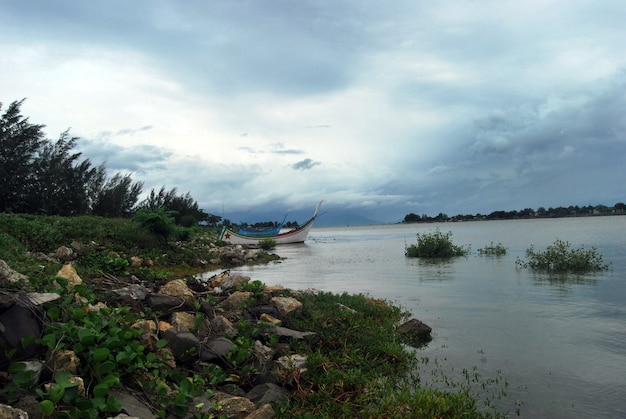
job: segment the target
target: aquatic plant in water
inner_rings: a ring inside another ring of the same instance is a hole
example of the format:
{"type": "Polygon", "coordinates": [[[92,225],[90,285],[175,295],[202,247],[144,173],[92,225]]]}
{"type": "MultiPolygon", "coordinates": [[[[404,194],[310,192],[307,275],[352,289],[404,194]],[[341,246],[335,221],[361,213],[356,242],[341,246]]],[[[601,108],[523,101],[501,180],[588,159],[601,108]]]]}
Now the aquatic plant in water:
{"type": "Polygon", "coordinates": [[[527,268],[536,271],[542,271],[550,273],[582,273],[607,270],[610,265],[604,262],[602,255],[600,255],[595,247],[585,250],[583,246],[576,249],[571,248],[570,242],[557,239],[554,243],[548,246],[545,251],[535,251],[533,246],[526,250],[526,259],[523,260],[518,257],[515,263],[518,268],[527,268]]]}

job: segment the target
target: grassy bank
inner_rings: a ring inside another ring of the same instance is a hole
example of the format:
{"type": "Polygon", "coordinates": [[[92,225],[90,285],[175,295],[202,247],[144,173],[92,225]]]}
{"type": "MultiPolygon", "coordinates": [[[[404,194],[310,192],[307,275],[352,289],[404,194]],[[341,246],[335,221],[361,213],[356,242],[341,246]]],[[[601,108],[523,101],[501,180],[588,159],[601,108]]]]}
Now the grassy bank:
{"type": "MultiPolygon", "coordinates": [[[[27,276],[28,282],[19,286],[34,291],[52,291],[56,273],[63,264],[44,257],[62,245],[79,249],[74,266],[85,282],[79,291],[82,307],[71,292],[66,292],[61,302],[46,305],[47,317],[59,322],[47,330],[42,343],[52,348],[61,341],[75,338],[90,362],[116,354],[104,369],[101,364],[84,372],[96,384],[89,395],[78,401],[103,416],[117,407],[115,400],[106,399],[103,405],[98,397],[104,389],[122,388],[131,379],[146,373],[152,378],[138,383],[145,386],[155,385],[153,403],[157,412],[189,414],[185,407],[194,395],[208,394],[225,386],[240,383],[253,374],[250,348],[257,333],[250,323],[240,322],[237,349],[229,360],[229,370],[214,368],[203,371],[190,371],[183,367],[169,368],[151,352],[137,346],[135,333],[124,327],[145,316],[109,299],[107,286],[120,285],[114,279],[135,277],[137,281],[156,286],[178,278],[190,279],[194,273],[224,268],[215,233],[201,228],[180,228],[166,241],[128,220],[87,217],[66,218],[0,214],[0,257],[13,269],[27,276]],[[93,314],[84,308],[102,301],[108,302],[108,317],[93,314]],[[169,383],[176,395],[160,394],[159,382],[169,383]],[[87,334],[84,329],[66,325],[87,325],[95,332],[87,334]],[[133,263],[136,257],[144,263],[133,263]]],[[[315,341],[301,340],[291,342],[292,349],[307,358],[306,371],[295,369],[281,376],[283,386],[290,391],[289,400],[273,404],[277,417],[374,417],[467,418],[500,417],[498,412],[484,412],[465,386],[454,392],[439,391],[420,379],[418,372],[421,360],[407,345],[408,339],[396,331],[397,324],[411,314],[387,302],[360,295],[322,293],[315,294],[294,294],[303,305],[302,313],[284,325],[293,329],[315,331],[318,337],[315,341]]],[[[50,394],[25,386],[13,390],[35,394],[46,409],[59,408],[55,403],[78,403],[75,399],[53,398],[50,394]]],[[[258,296],[262,293],[264,285],[254,281],[241,288],[258,296]]],[[[262,263],[277,257],[266,253],[255,263],[262,263]]],[[[6,292],[15,290],[15,285],[1,284],[6,292]]],[[[13,396],[6,392],[0,395],[6,403],[13,396]]],[[[266,345],[279,345],[270,336],[266,345]]]]}

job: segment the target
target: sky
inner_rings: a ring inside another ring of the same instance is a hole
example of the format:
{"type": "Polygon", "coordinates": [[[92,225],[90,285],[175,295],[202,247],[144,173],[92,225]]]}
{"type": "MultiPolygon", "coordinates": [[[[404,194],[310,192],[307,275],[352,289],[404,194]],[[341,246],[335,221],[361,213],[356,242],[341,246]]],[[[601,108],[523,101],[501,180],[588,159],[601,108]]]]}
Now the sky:
{"type": "Polygon", "coordinates": [[[610,205],[626,201],[626,4],[623,0],[430,1],[312,0],[113,0],[97,2],[78,0],[0,0],[0,99],[4,110],[9,103],[26,98],[21,111],[32,123],[45,124],[46,137],[55,141],[64,130],[80,138],[76,150],[97,165],[104,163],[110,176],[120,172],[144,183],[143,191],[177,188],[180,194],[189,192],[203,210],[236,221],[261,221],[243,218],[275,213],[278,220],[288,211],[311,213],[320,199],[328,213],[348,213],[380,222],[398,222],[407,214],[487,214],[493,211],[576,205],[610,205]]]}

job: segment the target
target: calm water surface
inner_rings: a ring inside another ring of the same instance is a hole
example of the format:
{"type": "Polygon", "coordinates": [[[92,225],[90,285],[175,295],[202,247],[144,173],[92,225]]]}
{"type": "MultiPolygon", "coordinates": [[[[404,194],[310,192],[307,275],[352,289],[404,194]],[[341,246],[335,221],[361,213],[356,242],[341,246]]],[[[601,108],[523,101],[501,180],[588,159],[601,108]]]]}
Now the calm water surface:
{"type": "Polygon", "coordinates": [[[418,354],[431,360],[420,374],[425,382],[431,381],[441,388],[446,386],[431,375],[434,365],[448,371],[447,376],[461,380],[463,367],[479,373],[482,383],[486,377],[500,378],[497,385],[488,385],[486,390],[476,385],[478,397],[491,399],[500,410],[510,412],[510,416],[553,418],[583,417],[588,418],[626,417],[626,216],[609,217],[504,221],[332,228],[313,228],[306,244],[278,247],[276,252],[287,260],[266,266],[241,268],[237,271],[270,285],[281,285],[295,289],[315,288],[323,291],[361,293],[393,301],[433,328],[433,341],[418,354]],[[532,243],[538,251],[557,240],[567,240],[575,247],[595,247],[612,266],[608,272],[575,277],[555,278],[515,269],[515,261],[532,243]],[[416,232],[433,232],[437,226],[443,232],[452,231],[454,244],[473,246],[471,256],[444,263],[434,264],[403,256],[405,245],[416,243],[416,232]],[[509,252],[503,257],[478,256],[476,250],[492,243],[503,243],[509,252]]]}

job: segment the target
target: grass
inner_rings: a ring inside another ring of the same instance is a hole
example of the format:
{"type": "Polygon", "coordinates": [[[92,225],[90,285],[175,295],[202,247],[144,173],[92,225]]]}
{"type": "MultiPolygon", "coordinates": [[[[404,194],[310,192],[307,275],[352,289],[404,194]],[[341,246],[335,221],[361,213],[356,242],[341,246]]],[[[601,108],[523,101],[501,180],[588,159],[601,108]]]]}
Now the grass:
{"type": "Polygon", "coordinates": [[[500,417],[499,413],[490,414],[479,410],[475,399],[471,397],[467,388],[459,391],[448,392],[439,390],[422,383],[415,373],[418,369],[420,361],[413,350],[408,350],[403,337],[394,332],[396,325],[410,314],[384,301],[369,298],[363,295],[320,293],[316,295],[297,296],[304,305],[303,315],[292,320],[290,327],[318,331],[320,340],[318,344],[300,343],[296,350],[308,357],[306,374],[297,374],[287,377],[295,391],[290,401],[277,407],[278,418],[392,417],[449,418],[463,417],[470,418],[500,417]],[[355,311],[341,309],[342,305],[349,307],[355,311]]]}

